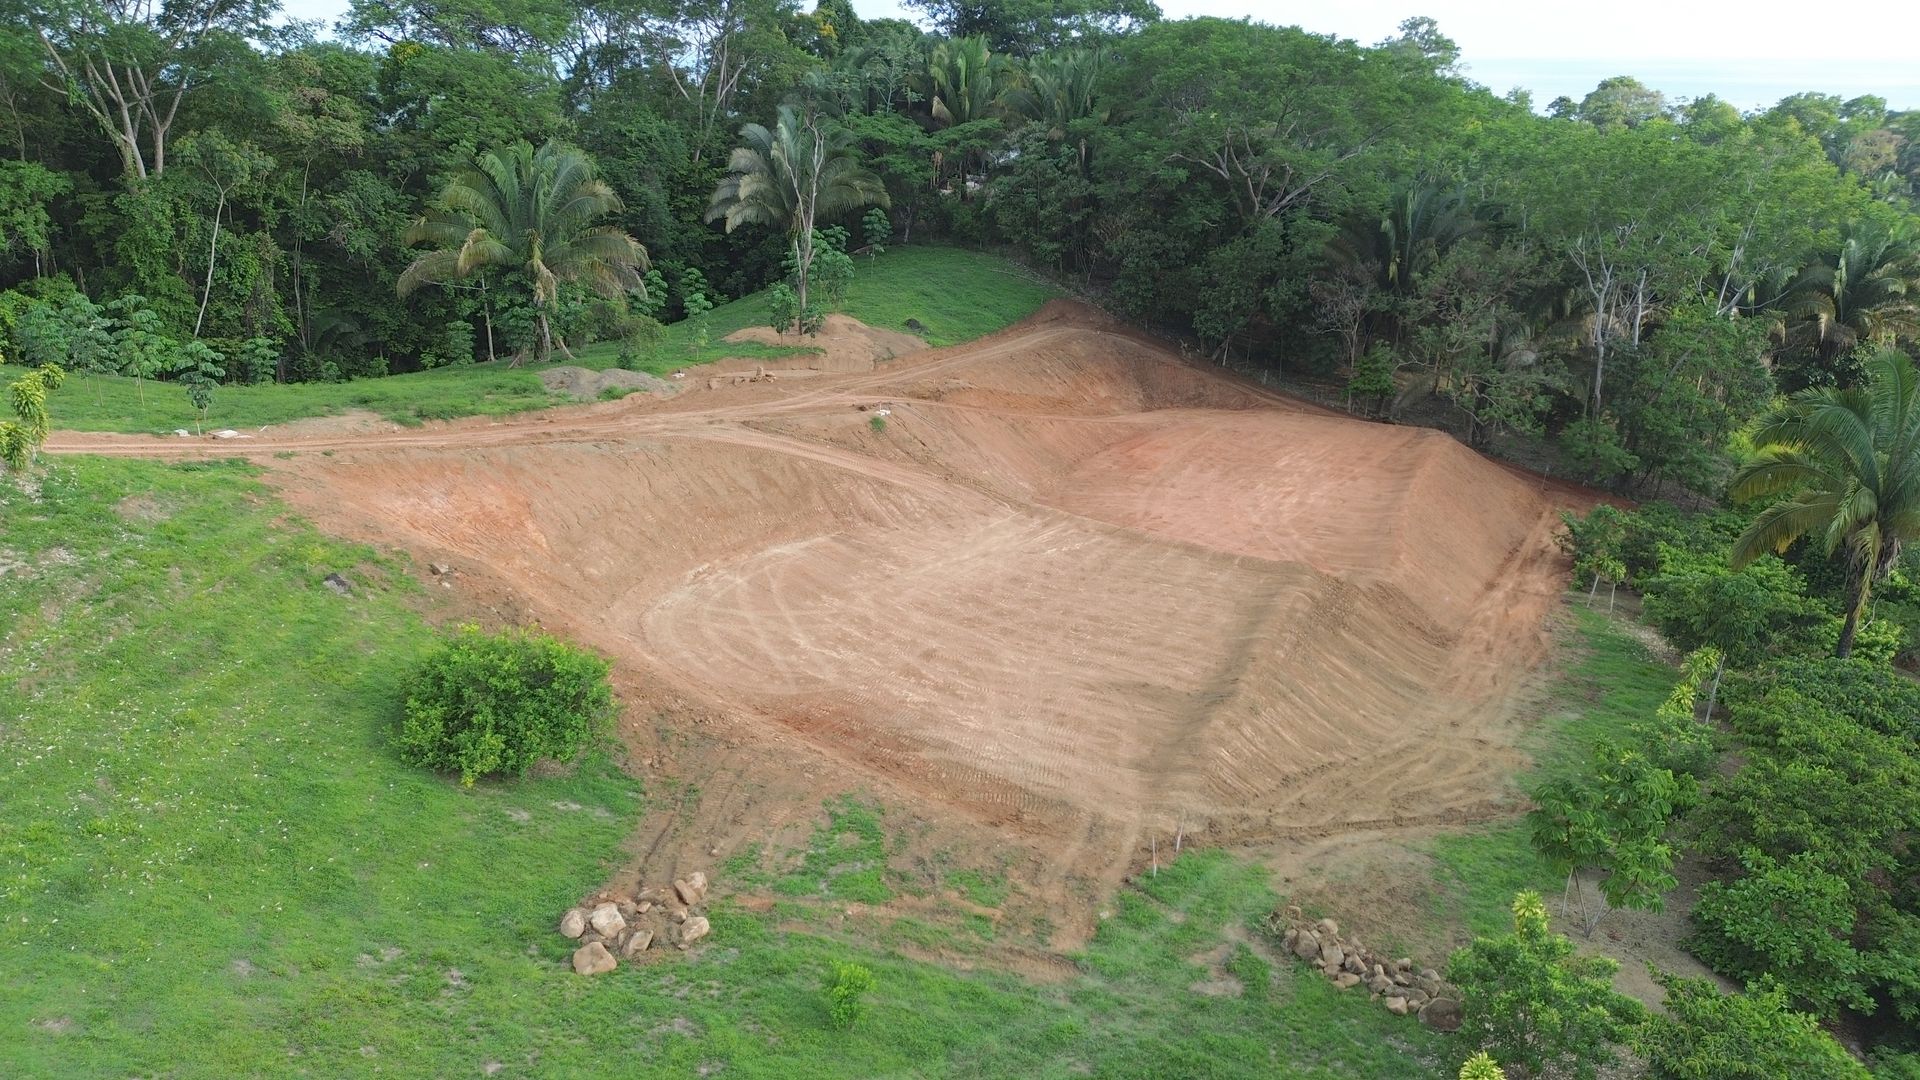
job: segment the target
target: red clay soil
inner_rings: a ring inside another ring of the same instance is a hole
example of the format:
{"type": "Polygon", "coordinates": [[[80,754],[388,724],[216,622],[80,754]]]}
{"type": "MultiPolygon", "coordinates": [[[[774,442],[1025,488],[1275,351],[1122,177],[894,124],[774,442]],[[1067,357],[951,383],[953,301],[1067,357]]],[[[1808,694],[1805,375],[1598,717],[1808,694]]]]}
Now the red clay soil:
{"type": "Polygon", "coordinates": [[[912,353],[869,372],[703,389],[494,421],[479,419],[404,431],[205,442],[58,433],[50,451],[258,457],[299,509],[330,530],[404,548],[510,593],[544,621],[612,653],[644,707],[628,711],[637,760],[676,760],[711,802],[637,845],[636,858],[678,858],[790,834],[830,791],[875,787],[956,832],[1026,851],[1025,885],[1110,884],[1175,833],[1269,851],[1279,841],[1467,822],[1508,810],[1516,695],[1549,649],[1548,619],[1565,579],[1551,536],[1571,493],[1486,460],[1440,432],[1362,422],[1285,399],[1180,358],[1076,305],[1058,302],[1025,323],[971,345],[912,353]],[[700,763],[671,752],[678,716],[709,718],[700,763]]]}

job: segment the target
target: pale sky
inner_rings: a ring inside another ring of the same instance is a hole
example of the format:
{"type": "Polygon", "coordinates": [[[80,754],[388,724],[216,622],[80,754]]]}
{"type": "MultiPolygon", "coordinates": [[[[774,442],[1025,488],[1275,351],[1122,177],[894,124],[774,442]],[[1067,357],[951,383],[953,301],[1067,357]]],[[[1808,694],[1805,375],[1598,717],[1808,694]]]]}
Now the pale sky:
{"type": "MultiPolygon", "coordinates": [[[[1468,76],[1500,93],[1520,85],[1533,91],[1537,108],[1562,93],[1579,99],[1603,78],[1626,73],[1678,99],[1716,93],[1743,109],[1766,106],[1797,90],[1882,95],[1896,108],[1920,108],[1920,2],[1885,0],[1808,5],[1804,0],[1750,0],[1737,4],[1681,0],[1615,0],[1577,4],[1558,0],[1356,0],[1158,0],[1168,17],[1211,15],[1293,24],[1370,44],[1390,35],[1408,15],[1428,15],[1461,46],[1468,76]]],[[[284,0],[289,16],[333,20],[346,10],[346,0],[284,0]]],[[[854,0],[854,8],[865,18],[902,16],[899,0],[854,0]]]]}

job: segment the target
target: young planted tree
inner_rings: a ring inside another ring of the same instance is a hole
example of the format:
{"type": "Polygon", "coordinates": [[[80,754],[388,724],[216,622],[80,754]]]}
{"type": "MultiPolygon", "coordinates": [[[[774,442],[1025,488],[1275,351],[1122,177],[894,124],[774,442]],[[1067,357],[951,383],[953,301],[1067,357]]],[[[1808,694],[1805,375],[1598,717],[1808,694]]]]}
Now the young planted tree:
{"type": "Polygon", "coordinates": [[[1538,894],[1524,891],[1514,901],[1513,933],[1494,938],[1482,938],[1451,956],[1446,978],[1462,991],[1463,1041],[1511,1067],[1525,1068],[1527,1077],[1568,1076],[1589,1080],[1614,1059],[1613,1045],[1626,1035],[1642,1013],[1637,1003],[1614,992],[1610,981],[1618,965],[1604,957],[1577,956],[1569,939],[1550,932],[1546,910],[1538,894]]]}
{"type": "Polygon", "coordinates": [[[624,211],[623,202],[596,174],[592,160],[577,148],[552,139],[537,149],[524,141],[481,154],[473,165],[461,169],[440,193],[439,206],[416,221],[406,232],[407,244],[432,244],[435,249],[414,260],[399,277],[396,291],[404,297],[425,283],[444,284],[495,268],[520,277],[532,299],[537,330],[537,360],[550,360],[555,339],[550,318],[563,283],[579,283],[610,299],[645,290],[643,275],[649,264],[646,250],[620,227],[595,223],[624,211]]]}
{"type": "Polygon", "coordinates": [[[1566,877],[1569,893],[1580,895],[1583,933],[1589,938],[1607,912],[1619,906],[1658,912],[1663,905],[1663,894],[1678,884],[1672,872],[1674,850],[1663,838],[1676,808],[1694,800],[1694,781],[1657,766],[1641,754],[1604,745],[1595,751],[1590,768],[1580,775],[1553,779],[1534,792],[1535,808],[1527,817],[1534,846],[1566,877]],[[1579,875],[1588,869],[1602,875],[1598,886],[1604,905],[1587,905],[1579,875]]]}
{"type": "Polygon", "coordinates": [[[774,129],[749,123],[740,130],[741,145],[732,152],[727,172],[714,191],[705,220],[723,220],[729,233],[742,224],[761,224],[786,228],[795,272],[796,307],[803,317],[809,306],[809,280],[816,255],[816,228],[825,219],[871,205],[888,206],[888,195],[879,179],[859,163],[853,138],[813,107],[781,106],[774,129]]]}
{"type": "Polygon", "coordinates": [[[1627,575],[1623,552],[1627,533],[1627,515],[1617,508],[1604,504],[1596,507],[1583,518],[1568,512],[1561,513],[1567,530],[1560,538],[1561,547],[1573,557],[1576,579],[1591,578],[1588,602],[1591,606],[1602,578],[1613,584],[1609,608],[1611,612],[1618,583],[1627,575]]]}
{"type": "Polygon", "coordinates": [[[0,423],[0,462],[16,472],[30,466],[52,427],[47,404],[48,395],[59,387],[64,379],[64,370],[55,364],[46,364],[27,373],[9,386],[7,399],[15,418],[0,423]]]}
{"type": "Polygon", "coordinates": [[[1782,553],[1795,541],[1808,536],[1829,555],[1844,550],[1847,560],[1850,600],[1834,655],[1849,657],[1875,583],[1892,568],[1905,542],[1920,534],[1920,375],[1907,355],[1885,348],[1865,361],[1866,383],[1849,389],[1813,388],[1802,391],[1765,417],[1752,437],[1758,452],[1735,475],[1730,490],[1738,500],[1782,496],[1761,512],[1733,545],[1732,562],[1737,569],[1768,553],[1782,553]]]}
{"type": "Polygon", "coordinates": [[[191,340],[182,347],[172,369],[175,381],[182,385],[189,400],[196,412],[196,433],[204,433],[205,421],[213,399],[214,389],[220,379],[226,375],[221,354],[199,340],[191,340]]]}

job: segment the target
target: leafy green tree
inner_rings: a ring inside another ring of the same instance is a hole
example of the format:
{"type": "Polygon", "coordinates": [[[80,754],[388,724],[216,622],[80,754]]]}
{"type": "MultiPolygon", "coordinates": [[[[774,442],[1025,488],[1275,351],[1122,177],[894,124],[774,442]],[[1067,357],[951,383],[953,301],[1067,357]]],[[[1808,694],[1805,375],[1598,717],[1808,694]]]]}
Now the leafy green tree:
{"type": "Polygon", "coordinates": [[[620,198],[595,174],[593,161],[577,148],[552,140],[536,149],[524,141],[483,155],[458,171],[439,196],[439,206],[418,220],[407,232],[408,244],[429,243],[436,249],[417,258],[399,277],[395,288],[404,297],[423,284],[455,281],[495,267],[517,276],[531,295],[537,332],[537,360],[549,361],[554,343],[551,317],[563,284],[579,283],[608,298],[643,289],[648,254],[638,242],[616,226],[594,224],[622,210],[620,198]]]}
{"type": "Polygon", "coordinates": [[[1617,584],[1628,574],[1624,559],[1624,550],[1628,535],[1629,517],[1617,507],[1602,503],[1583,516],[1563,511],[1561,517],[1567,530],[1558,537],[1562,549],[1572,556],[1576,581],[1591,578],[1588,601],[1591,606],[1602,578],[1617,584]]]}
{"type": "Polygon", "coordinates": [[[60,386],[64,378],[64,370],[55,364],[44,364],[28,372],[10,384],[8,391],[8,403],[14,418],[0,423],[0,461],[13,471],[23,470],[31,465],[51,429],[51,420],[48,404],[48,396],[60,386]]]}
{"type": "MultiPolygon", "coordinates": [[[[1721,557],[1661,545],[1659,572],[1642,583],[1644,613],[1669,642],[1687,651],[1711,646],[1718,654],[1713,680],[1715,694],[1728,662],[1739,668],[1755,664],[1797,635],[1822,614],[1820,605],[1808,597],[1805,576],[1776,557],[1764,556],[1735,571],[1721,557]]],[[[1707,708],[1711,716],[1713,692],[1707,708]]]]}
{"type": "Polygon", "coordinates": [[[751,123],[740,129],[741,146],[732,151],[727,174],[714,191],[706,219],[724,221],[728,233],[743,224],[762,224],[785,228],[794,265],[797,308],[803,313],[809,305],[808,290],[816,252],[816,228],[827,219],[870,205],[887,206],[887,195],[877,178],[860,164],[850,135],[815,108],[801,109],[782,105],[774,129],[751,123]]]}
{"type": "Polygon", "coordinates": [[[165,333],[161,319],[139,294],[125,293],[107,306],[113,318],[112,352],[117,361],[120,374],[134,379],[141,404],[144,411],[144,382],[169,371],[179,349],[178,343],[165,333]]]}
{"type": "Polygon", "coordinates": [[[221,365],[224,357],[202,341],[192,340],[181,347],[171,366],[171,373],[175,381],[182,385],[190,402],[196,410],[196,430],[203,433],[207,414],[213,400],[214,389],[220,379],[225,378],[226,372],[221,365]]]}
{"type": "Polygon", "coordinates": [[[1897,560],[1903,543],[1920,533],[1920,377],[1906,355],[1885,349],[1866,361],[1867,384],[1846,390],[1808,388],[1766,416],[1751,437],[1757,453],[1735,475],[1730,489],[1737,500],[1779,496],[1761,512],[1733,547],[1733,566],[1742,567],[1769,552],[1782,552],[1795,541],[1810,536],[1826,554],[1845,551],[1849,576],[1848,608],[1834,654],[1843,659],[1850,654],[1873,587],[1897,560]]]}
{"type": "Polygon", "coordinates": [[[1356,398],[1369,403],[1369,414],[1377,416],[1383,413],[1396,388],[1394,377],[1398,365],[1391,350],[1383,345],[1376,345],[1362,356],[1354,368],[1347,387],[1349,398],[1356,398]]]}
{"type": "Polygon", "coordinates": [[[1578,773],[1549,780],[1532,793],[1536,807],[1527,817],[1533,845],[1567,880],[1569,893],[1583,890],[1579,877],[1584,869],[1602,874],[1598,887],[1606,906],[1588,906],[1582,897],[1582,930],[1589,939],[1608,910],[1619,907],[1660,911],[1665,893],[1678,885],[1672,871],[1675,852],[1664,837],[1676,811],[1696,799],[1693,782],[1649,761],[1644,754],[1605,745],[1596,748],[1587,766],[1578,773]]]}
{"type": "Polygon", "coordinates": [[[922,12],[949,38],[982,37],[994,49],[1020,55],[1033,55],[1078,41],[1109,36],[1159,19],[1162,13],[1152,0],[909,0],[907,6],[922,12]]]}
{"type": "Polygon", "coordinates": [[[1570,940],[1549,930],[1547,913],[1538,893],[1522,892],[1513,901],[1513,932],[1494,938],[1482,938],[1451,956],[1446,978],[1461,991],[1464,1019],[1461,1034],[1466,1046],[1489,1053],[1496,1060],[1525,1069],[1528,1077],[1572,1077],[1589,1080],[1615,1059],[1615,1044],[1626,1038],[1643,1013],[1637,1003],[1614,992],[1610,983],[1617,965],[1609,959],[1577,955],[1570,940]]]}
{"type": "Polygon", "coordinates": [[[1797,1000],[1805,1002],[1822,1016],[1833,1016],[1842,1005],[1868,1012],[1875,1006],[1864,985],[1862,960],[1851,940],[1857,915],[1846,880],[1821,868],[1818,857],[1804,852],[1780,861],[1752,850],[1741,857],[1744,874],[1730,882],[1710,882],[1703,886],[1691,916],[1698,930],[1689,946],[1716,969],[1746,979],[1772,978],[1797,1000]]]}
{"type": "Polygon", "coordinates": [[[1654,973],[1666,992],[1663,1011],[1651,1011],[1632,1041],[1635,1048],[1646,1060],[1652,1080],[1774,1080],[1785,1077],[1818,1077],[1822,1080],[1868,1080],[1869,1073],[1828,1034],[1813,1016],[1793,1010],[1787,994],[1777,986],[1757,985],[1746,993],[1722,994],[1711,981],[1654,973]]]}
{"type": "Polygon", "coordinates": [[[885,245],[891,241],[893,232],[891,220],[886,210],[879,207],[874,207],[869,209],[862,219],[862,235],[869,258],[885,252],[885,245]]]}
{"type": "Polygon", "coordinates": [[[33,3],[25,5],[25,21],[38,38],[48,61],[47,81],[90,118],[107,137],[121,160],[123,175],[142,180],[165,172],[172,133],[183,116],[181,107],[192,91],[244,69],[253,56],[247,41],[262,38],[274,6],[264,0],[189,0],[163,5],[114,3],[109,0],[79,0],[71,3],[33,3]]]}

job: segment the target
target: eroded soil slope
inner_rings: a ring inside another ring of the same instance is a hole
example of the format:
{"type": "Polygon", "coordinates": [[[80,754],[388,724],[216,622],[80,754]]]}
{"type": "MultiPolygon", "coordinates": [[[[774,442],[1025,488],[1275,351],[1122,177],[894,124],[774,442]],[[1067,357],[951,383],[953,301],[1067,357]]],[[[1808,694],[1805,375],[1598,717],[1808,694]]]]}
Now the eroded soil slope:
{"type": "MultiPolygon", "coordinates": [[[[1019,838],[1062,873],[1109,879],[1136,860],[1148,837],[1181,832],[1233,843],[1473,819],[1498,804],[1515,754],[1497,734],[1524,674],[1546,654],[1545,619],[1562,581],[1551,538],[1555,510],[1573,496],[1487,461],[1439,433],[1363,422],[1297,405],[1182,360],[1074,305],[1056,304],[1028,322],[970,346],[914,353],[867,371],[694,390],[667,401],[637,399],[521,419],[342,437],[272,435],[218,445],[62,434],[53,449],[131,453],[243,453],[269,464],[295,503],[326,526],[482,571],[545,618],[615,654],[636,683],[667,688],[726,720],[734,768],[767,780],[804,769],[821,791],[865,782],[908,795],[932,812],[1019,838]]],[[[700,842],[751,834],[786,812],[735,807],[703,825],[700,842]]]]}

